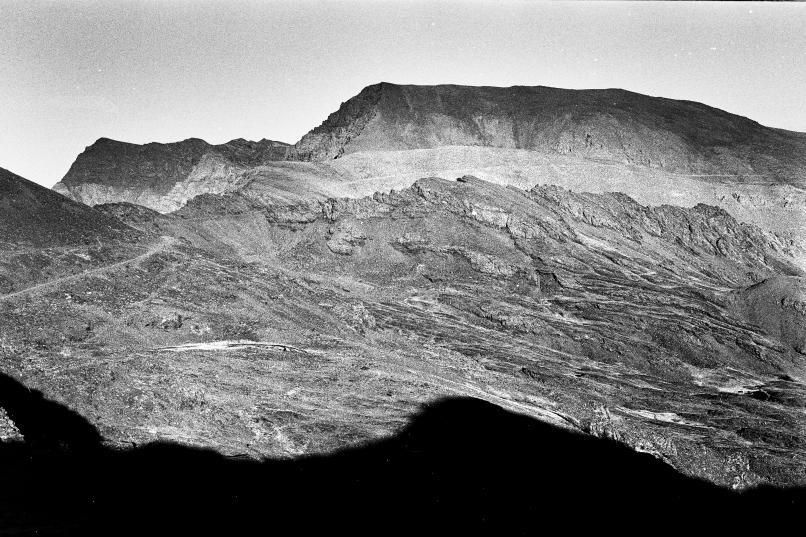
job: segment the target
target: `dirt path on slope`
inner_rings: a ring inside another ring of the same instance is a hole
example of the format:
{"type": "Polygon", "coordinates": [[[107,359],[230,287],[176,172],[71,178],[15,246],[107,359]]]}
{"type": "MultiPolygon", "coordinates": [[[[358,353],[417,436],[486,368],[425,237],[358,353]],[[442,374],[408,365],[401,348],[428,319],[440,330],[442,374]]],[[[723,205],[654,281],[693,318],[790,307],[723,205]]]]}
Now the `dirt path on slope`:
{"type": "Polygon", "coordinates": [[[52,280],[29,287],[24,289],[0,296],[0,301],[28,294],[33,294],[39,291],[47,290],[57,286],[63,283],[74,281],[86,276],[104,274],[115,269],[131,263],[138,263],[153,255],[163,252],[178,243],[178,239],[174,237],[162,236],[158,243],[154,244],[145,252],[135,257],[131,258],[108,265],[88,270],[75,274],[52,280]]]}

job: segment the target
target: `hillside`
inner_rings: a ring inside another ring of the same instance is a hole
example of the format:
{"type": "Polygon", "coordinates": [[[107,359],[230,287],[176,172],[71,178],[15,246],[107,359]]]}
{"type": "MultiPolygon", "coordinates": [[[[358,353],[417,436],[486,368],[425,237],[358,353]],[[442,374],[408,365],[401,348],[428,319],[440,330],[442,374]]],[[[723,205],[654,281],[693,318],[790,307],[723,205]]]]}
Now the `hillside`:
{"type": "Polygon", "coordinates": [[[806,354],[806,280],[801,277],[776,276],[735,293],[734,313],[746,318],[755,325],[762,327],[767,332],[805,356],[806,354]]]}
{"type": "Polygon", "coordinates": [[[12,244],[16,247],[23,245],[38,247],[71,244],[82,244],[89,241],[120,236],[132,230],[119,221],[89,207],[74,201],[14,174],[0,167],[0,248],[12,244]]]}
{"type": "Polygon", "coordinates": [[[140,231],[125,224],[113,216],[72,200],[5,170],[0,168],[0,300],[4,293],[16,292],[31,286],[66,277],[132,257],[141,252],[143,236],[140,231]]]}
{"type": "MultiPolygon", "coordinates": [[[[0,267],[0,352],[3,373],[80,414],[111,450],[163,441],[210,449],[228,456],[289,458],[325,453],[399,433],[424,402],[456,395],[480,399],[559,427],[617,441],[665,462],[683,474],[736,490],[760,485],[803,486],[806,451],[803,279],[806,274],[806,195],[800,183],[803,135],[783,132],[698,104],[646,97],[617,90],[575,92],[545,88],[412,87],[383,84],[367,88],[295,145],[238,140],[214,147],[200,140],[140,146],[102,139],[86,150],[57,189],[96,207],[72,203],[51,191],[44,199],[27,183],[13,182],[14,188],[33,193],[7,195],[20,221],[0,267]],[[80,211],[75,233],[38,247],[24,237],[44,235],[37,218],[56,218],[62,211],[80,211]]],[[[1,430],[26,437],[9,413],[0,414],[1,430]]]]}

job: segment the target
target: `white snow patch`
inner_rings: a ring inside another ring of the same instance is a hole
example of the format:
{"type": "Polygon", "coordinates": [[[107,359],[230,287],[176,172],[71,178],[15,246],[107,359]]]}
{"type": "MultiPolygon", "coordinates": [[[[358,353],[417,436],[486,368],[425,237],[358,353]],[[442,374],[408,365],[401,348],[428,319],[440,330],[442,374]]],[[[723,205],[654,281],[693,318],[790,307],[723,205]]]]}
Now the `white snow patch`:
{"type": "Polygon", "coordinates": [[[647,410],[631,409],[619,406],[616,409],[626,414],[651,420],[702,428],[709,428],[709,427],[700,423],[686,419],[673,412],[655,412],[647,410]]]}
{"type": "Polygon", "coordinates": [[[201,342],[188,343],[174,346],[162,347],[156,350],[161,351],[183,352],[188,351],[227,351],[240,350],[249,348],[270,347],[280,348],[285,351],[290,350],[301,351],[297,348],[286,344],[272,342],[243,340],[219,340],[221,341],[201,342]]]}

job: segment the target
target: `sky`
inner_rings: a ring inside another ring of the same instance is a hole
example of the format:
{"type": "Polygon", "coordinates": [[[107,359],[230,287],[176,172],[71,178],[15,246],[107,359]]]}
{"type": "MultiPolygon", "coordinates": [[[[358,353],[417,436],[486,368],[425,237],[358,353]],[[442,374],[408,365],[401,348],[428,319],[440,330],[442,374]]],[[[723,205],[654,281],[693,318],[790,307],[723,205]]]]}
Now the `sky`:
{"type": "Polygon", "coordinates": [[[566,88],[622,88],[646,94],[699,101],[775,127],[806,132],[806,5],[771,3],[664,3],[488,1],[188,1],[0,1],[0,166],[48,187],[62,178],[79,153],[101,136],[136,143],[177,141],[195,136],[217,144],[236,138],[281,140],[292,144],[365,86],[382,81],[407,84],[540,85],[566,88]]]}

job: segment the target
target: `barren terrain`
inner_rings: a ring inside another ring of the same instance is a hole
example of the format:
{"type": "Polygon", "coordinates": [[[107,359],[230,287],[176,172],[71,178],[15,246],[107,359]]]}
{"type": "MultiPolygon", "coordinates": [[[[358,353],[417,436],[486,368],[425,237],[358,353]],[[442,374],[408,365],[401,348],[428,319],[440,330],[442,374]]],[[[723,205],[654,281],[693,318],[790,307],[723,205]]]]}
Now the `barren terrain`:
{"type": "MultiPolygon", "coordinates": [[[[132,497],[147,479],[165,480],[166,468],[181,467],[186,507],[230,505],[238,520],[249,513],[234,506],[271,498],[250,475],[261,475],[302,492],[309,485],[333,492],[342,483],[378,513],[388,513],[350,473],[405,502],[406,493],[377,476],[390,475],[413,490],[446,477],[450,484],[431,506],[502,486],[493,467],[512,474],[519,464],[571,496],[581,487],[605,494],[615,474],[625,475],[620,491],[599,505],[602,517],[624,496],[637,506],[649,481],[678,509],[714,506],[802,505],[806,483],[806,194],[803,189],[805,135],[773,129],[703,105],[609,90],[582,92],[537,88],[416,87],[382,84],[366,88],[295,145],[237,140],[216,147],[198,139],[142,146],[102,139],[84,151],[54,192],[0,169],[0,398],[0,461],[20,484],[33,474],[52,484],[87,471],[88,479],[56,526],[75,516],[90,521],[99,491],[108,493],[105,516],[145,503],[132,497]],[[465,462],[494,452],[496,461],[475,488],[465,482],[464,463],[444,462],[449,451],[465,462]],[[205,500],[197,473],[210,470],[227,485],[205,500]],[[128,492],[105,474],[122,472],[135,488],[128,492]],[[547,451],[535,465],[523,453],[547,451]],[[431,474],[408,458],[436,464],[431,474]]],[[[18,508],[7,527],[37,529],[36,518],[71,496],[55,485],[51,502],[39,505],[34,484],[0,490],[18,508]]],[[[535,504],[499,490],[500,507],[535,504]]]]}

